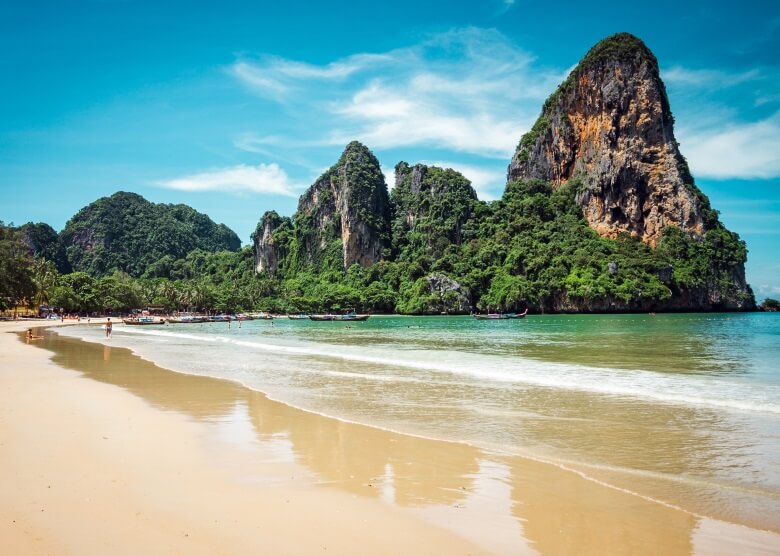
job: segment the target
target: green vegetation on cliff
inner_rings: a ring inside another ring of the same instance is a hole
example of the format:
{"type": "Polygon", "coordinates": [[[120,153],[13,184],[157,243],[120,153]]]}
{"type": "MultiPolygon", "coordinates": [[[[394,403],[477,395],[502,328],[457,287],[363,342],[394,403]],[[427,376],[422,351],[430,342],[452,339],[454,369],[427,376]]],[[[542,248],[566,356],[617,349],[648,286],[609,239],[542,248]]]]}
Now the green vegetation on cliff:
{"type": "Polygon", "coordinates": [[[736,235],[718,226],[698,239],[670,227],[656,250],[627,234],[615,240],[601,237],[586,224],[575,198],[579,183],[575,180],[554,192],[548,183],[537,180],[510,182],[502,199],[488,204],[478,201],[468,181],[455,171],[400,163],[397,168],[399,180],[391,195],[393,253],[386,260],[366,268],[354,265],[345,271],[335,266],[292,267],[281,262],[279,273],[272,278],[266,274],[269,296],[262,301],[267,308],[282,311],[338,310],[353,307],[366,311],[394,311],[405,313],[467,312],[470,308],[483,309],[553,311],[607,311],[674,310],[751,307],[750,293],[744,293],[736,286],[744,277],[737,276],[746,256],[745,244],[736,235]]]}
{"type": "Polygon", "coordinates": [[[418,165],[411,167],[406,162],[401,162],[395,167],[397,184],[391,193],[392,229],[392,251],[394,258],[400,261],[413,261],[421,258],[440,259],[453,247],[461,244],[463,240],[463,226],[479,210],[481,205],[469,181],[462,175],[454,170],[418,165]]]}
{"type": "Polygon", "coordinates": [[[389,243],[389,206],[387,189],[379,162],[371,151],[359,142],[353,140],[345,149],[338,161],[318,179],[301,198],[295,215],[292,234],[279,234],[275,241],[276,248],[288,252],[290,256],[287,267],[302,271],[313,265],[321,269],[343,269],[355,263],[367,266],[381,259],[389,243]]]}
{"type": "Polygon", "coordinates": [[[60,241],[65,250],[68,263],[74,271],[82,271],[98,276],[104,276],[118,270],[137,277],[143,275],[150,267],[166,257],[174,260],[183,258],[196,248],[207,251],[236,250],[240,247],[240,241],[236,234],[222,224],[217,225],[207,216],[185,205],[154,204],[134,193],[119,192],[111,196],[99,199],[81,210],[68,222],[60,235],[60,241]]]}
{"type": "MultiPolygon", "coordinates": [[[[746,255],[745,243],[720,226],[695,239],[676,228],[667,228],[656,250],[627,235],[614,240],[599,237],[584,220],[575,199],[577,182],[553,191],[547,183],[537,180],[509,183],[503,198],[488,204],[477,200],[466,178],[451,170],[417,166],[417,181],[411,179],[412,169],[404,165],[392,197],[392,250],[387,259],[366,267],[354,263],[345,271],[339,264],[299,267],[291,264],[290,254],[281,249],[277,274],[256,273],[254,250],[209,252],[195,248],[180,259],[167,255],[146,266],[140,279],[117,270],[109,274],[78,272],[60,275],[52,263],[41,257],[33,257],[21,230],[0,226],[1,300],[6,307],[17,302],[34,306],[47,303],[70,312],[123,311],[150,304],[161,305],[170,310],[269,310],[281,312],[358,310],[376,312],[427,313],[460,313],[475,309],[551,311],[612,311],[709,309],[751,307],[749,295],[735,287],[746,255]]],[[[288,246],[295,242],[296,233],[289,218],[274,216],[274,240],[288,246]]]]}

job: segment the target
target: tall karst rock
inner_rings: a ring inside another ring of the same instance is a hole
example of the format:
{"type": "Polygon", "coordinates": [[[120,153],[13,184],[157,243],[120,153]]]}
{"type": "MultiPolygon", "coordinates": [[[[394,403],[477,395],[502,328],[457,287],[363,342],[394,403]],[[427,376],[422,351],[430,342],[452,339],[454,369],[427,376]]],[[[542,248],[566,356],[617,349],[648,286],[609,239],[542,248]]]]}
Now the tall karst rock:
{"type": "Polygon", "coordinates": [[[477,196],[468,179],[455,170],[417,164],[412,166],[405,162],[399,162],[395,168],[395,186],[391,194],[392,218],[392,238],[394,255],[402,260],[408,259],[415,254],[423,254],[437,258],[442,256],[448,247],[460,245],[463,239],[463,227],[467,220],[472,217],[479,202],[477,196]]]}
{"type": "Polygon", "coordinates": [[[265,272],[271,275],[275,275],[285,260],[289,252],[289,242],[292,232],[292,223],[290,218],[281,216],[275,211],[267,211],[262,217],[255,231],[251,237],[254,243],[255,251],[255,269],[257,273],[265,272]]]}
{"type": "Polygon", "coordinates": [[[673,131],[673,120],[664,84],[660,79],[657,59],[641,40],[627,33],[621,33],[605,39],[594,46],[543,106],[542,113],[530,132],[523,136],[508,168],[508,180],[536,178],[549,181],[555,189],[577,177],[580,181],[577,200],[589,225],[602,236],[614,238],[625,231],[648,244],[656,247],[665,226],[674,226],[698,236],[717,223],[706,199],[695,186],[686,162],[679,150],[673,131]]]}
{"type": "Polygon", "coordinates": [[[265,216],[258,228],[255,239],[257,271],[268,269],[273,274],[283,256],[283,251],[289,247],[292,264],[301,269],[311,265],[319,268],[334,267],[348,268],[354,264],[369,266],[381,260],[390,243],[390,210],[387,186],[378,161],[368,148],[354,140],[346,148],[337,163],[322,175],[300,198],[298,208],[293,220],[294,226],[293,237],[281,237],[275,230],[284,223],[281,218],[265,216]]]}

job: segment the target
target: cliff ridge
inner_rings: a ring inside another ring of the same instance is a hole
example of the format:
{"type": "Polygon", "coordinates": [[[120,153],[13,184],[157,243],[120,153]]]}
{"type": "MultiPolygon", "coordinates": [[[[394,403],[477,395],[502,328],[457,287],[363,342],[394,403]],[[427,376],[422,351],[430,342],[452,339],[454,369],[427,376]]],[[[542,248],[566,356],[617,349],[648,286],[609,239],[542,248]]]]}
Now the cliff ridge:
{"type": "Polygon", "coordinates": [[[660,77],[657,59],[641,40],[627,33],[620,33],[603,40],[593,47],[544,105],[541,115],[531,130],[523,136],[508,168],[508,180],[539,179],[548,181],[555,189],[578,177],[577,200],[589,225],[604,237],[615,238],[622,233],[627,233],[654,247],[661,239],[662,230],[667,226],[677,227],[694,236],[700,236],[716,222],[707,200],[696,187],[674,136],[673,120],[665,87],[660,77]]]}

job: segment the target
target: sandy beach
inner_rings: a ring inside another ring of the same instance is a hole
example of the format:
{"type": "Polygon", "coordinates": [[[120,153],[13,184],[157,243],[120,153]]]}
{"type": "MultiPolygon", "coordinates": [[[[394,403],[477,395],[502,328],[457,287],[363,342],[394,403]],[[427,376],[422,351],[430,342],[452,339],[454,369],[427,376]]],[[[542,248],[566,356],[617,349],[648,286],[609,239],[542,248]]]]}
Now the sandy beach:
{"type": "Polygon", "coordinates": [[[602,485],[559,467],[522,458],[494,457],[470,446],[418,438],[344,422],[297,410],[228,381],[169,372],[118,348],[61,338],[51,333],[27,346],[18,333],[37,323],[0,323],[0,554],[400,554],[772,554],[780,550],[779,535],[712,520],[602,485]]]}
{"type": "Polygon", "coordinates": [[[47,352],[25,346],[12,331],[25,329],[30,323],[2,324],[0,376],[3,403],[0,415],[0,473],[3,479],[0,489],[0,554],[306,554],[327,552],[339,554],[378,553],[384,554],[417,553],[477,554],[483,551],[449,531],[430,525],[392,507],[345,492],[317,487],[306,471],[291,463],[278,464],[271,453],[267,458],[252,458],[252,475],[262,479],[253,482],[234,468],[242,464],[240,453],[214,454],[214,445],[204,440],[204,427],[179,413],[152,408],[148,403],[119,388],[81,378],[78,373],[53,365],[47,352]]]}

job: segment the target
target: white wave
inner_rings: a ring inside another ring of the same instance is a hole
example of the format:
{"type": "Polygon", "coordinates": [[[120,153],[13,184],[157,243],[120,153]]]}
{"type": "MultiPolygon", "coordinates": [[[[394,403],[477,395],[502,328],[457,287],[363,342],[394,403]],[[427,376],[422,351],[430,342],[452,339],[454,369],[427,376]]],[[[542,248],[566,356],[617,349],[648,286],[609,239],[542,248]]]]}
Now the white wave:
{"type": "Polygon", "coordinates": [[[649,371],[593,367],[575,364],[544,362],[531,359],[439,350],[399,350],[390,356],[383,352],[374,353],[370,347],[331,345],[274,338],[274,342],[240,339],[213,333],[191,333],[154,329],[121,328],[120,334],[186,340],[196,345],[214,344],[238,346],[249,350],[368,364],[383,369],[384,373],[359,373],[334,370],[317,370],[331,375],[383,382],[426,382],[448,378],[448,383],[472,387],[527,386],[579,391],[607,396],[642,400],[675,405],[703,407],[742,412],[757,412],[780,415],[780,395],[777,388],[758,384],[752,385],[716,378],[692,375],[676,376],[649,371]],[[415,376],[386,373],[393,367],[423,371],[427,375],[415,376]],[[477,379],[474,383],[463,379],[477,379]]]}

